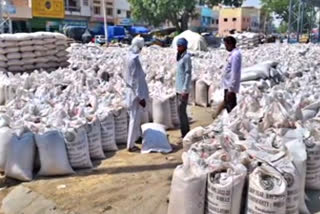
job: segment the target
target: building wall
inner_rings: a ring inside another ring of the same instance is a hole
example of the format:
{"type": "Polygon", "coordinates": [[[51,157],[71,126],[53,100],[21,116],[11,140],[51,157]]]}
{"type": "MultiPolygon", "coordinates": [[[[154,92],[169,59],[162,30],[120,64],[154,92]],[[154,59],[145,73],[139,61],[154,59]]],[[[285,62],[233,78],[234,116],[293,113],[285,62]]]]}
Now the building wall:
{"type": "Polygon", "coordinates": [[[132,22],[131,20],[130,5],[127,0],[115,0],[114,3],[114,14],[115,24],[131,24],[132,22]]]}
{"type": "MultiPolygon", "coordinates": [[[[91,0],[93,1],[91,13],[92,14],[91,17],[90,22],[95,23],[102,23],[104,22],[103,9],[103,0],[91,0]]],[[[107,17],[107,21],[109,24],[113,24],[114,22],[114,1],[112,0],[105,0],[105,4],[107,17]]]]}
{"type": "Polygon", "coordinates": [[[221,8],[220,12],[219,21],[219,34],[222,36],[228,35],[230,30],[235,30],[241,32],[245,31],[249,31],[258,32],[260,29],[260,10],[256,8],[252,7],[243,7],[241,8],[221,8]]]}
{"type": "Polygon", "coordinates": [[[31,0],[8,0],[7,3],[8,6],[5,6],[4,9],[4,16],[5,18],[8,14],[10,17],[10,18],[15,20],[18,19],[31,19],[32,17],[31,0]]]}

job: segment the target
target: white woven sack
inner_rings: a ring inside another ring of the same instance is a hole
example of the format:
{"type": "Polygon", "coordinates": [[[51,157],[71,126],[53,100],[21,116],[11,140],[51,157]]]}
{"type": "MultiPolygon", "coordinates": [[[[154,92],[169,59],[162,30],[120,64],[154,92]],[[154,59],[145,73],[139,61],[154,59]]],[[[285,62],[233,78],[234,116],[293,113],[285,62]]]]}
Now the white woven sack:
{"type": "Polygon", "coordinates": [[[6,176],[22,181],[31,181],[33,177],[33,169],[35,153],[36,149],[35,144],[34,137],[33,133],[28,133],[24,134],[20,137],[16,136],[13,137],[10,143],[9,150],[6,163],[5,174],[6,176]]]}
{"type": "Polygon", "coordinates": [[[183,139],[183,151],[186,152],[188,151],[193,144],[202,140],[204,135],[205,130],[204,128],[200,126],[193,129],[189,132],[187,134],[183,139]]]}
{"type": "Polygon", "coordinates": [[[19,53],[10,53],[6,55],[6,56],[8,60],[19,59],[21,58],[21,54],[19,53]]]}
{"type": "Polygon", "coordinates": [[[32,52],[23,52],[21,55],[23,59],[28,58],[34,58],[37,56],[32,52]]]}
{"type": "Polygon", "coordinates": [[[22,66],[9,66],[8,69],[8,71],[13,72],[22,72],[23,70],[22,66]]]}
{"type": "Polygon", "coordinates": [[[207,177],[206,174],[200,175],[193,174],[190,169],[190,164],[185,157],[184,161],[184,165],[178,165],[173,174],[172,182],[171,183],[170,196],[168,208],[168,214],[200,214],[204,213],[205,198],[206,188],[206,181],[207,177]]]}
{"type": "Polygon", "coordinates": [[[74,172],[71,167],[68,158],[67,154],[63,135],[57,131],[50,131],[40,135],[35,135],[35,139],[37,147],[39,152],[40,158],[40,163],[41,167],[38,175],[43,176],[51,176],[64,175],[73,174],[74,172]]]}
{"type": "Polygon", "coordinates": [[[21,52],[31,52],[35,50],[35,47],[34,49],[35,46],[30,46],[32,45],[28,46],[22,46],[19,48],[21,52]]]}
{"type": "Polygon", "coordinates": [[[6,101],[5,89],[5,85],[1,84],[0,85],[0,105],[4,105],[6,101]]]}
{"type": "Polygon", "coordinates": [[[22,59],[23,64],[32,64],[36,63],[36,59],[34,58],[24,58],[26,59],[22,59]]]}
{"type": "MultiPolygon", "coordinates": [[[[14,135],[13,131],[8,127],[7,126],[4,126],[0,127],[0,140],[1,138],[0,145],[0,172],[4,172],[5,170],[6,162],[8,154],[10,143],[11,142],[14,135]]],[[[1,115],[0,120],[3,120],[2,116],[1,115]]]]}
{"type": "Polygon", "coordinates": [[[307,189],[316,190],[320,190],[320,145],[319,136],[315,133],[317,135],[312,136],[304,141],[306,146],[307,156],[307,164],[306,183],[306,187],[307,189]]]}
{"type": "Polygon", "coordinates": [[[32,64],[26,64],[22,66],[23,70],[34,70],[35,68],[36,67],[32,64]]]}
{"type": "Polygon", "coordinates": [[[45,38],[44,40],[45,44],[49,44],[54,43],[56,42],[56,38],[45,38]]]}
{"type": "Polygon", "coordinates": [[[170,110],[173,125],[177,127],[180,125],[180,121],[178,112],[178,108],[177,97],[178,96],[174,95],[169,98],[170,104],[170,108],[171,112],[170,110]]]}
{"type": "Polygon", "coordinates": [[[128,117],[127,110],[124,108],[121,109],[113,113],[115,122],[115,135],[116,143],[119,144],[123,144],[127,143],[128,133],[128,117]]]}
{"type": "Polygon", "coordinates": [[[69,53],[67,51],[64,50],[60,51],[55,55],[60,58],[63,57],[68,56],[69,53]]]}
{"type": "Polygon", "coordinates": [[[22,66],[23,65],[23,61],[19,60],[9,60],[7,63],[8,66],[22,66]]]}
{"type": "Polygon", "coordinates": [[[258,167],[250,174],[249,179],[249,187],[248,192],[247,205],[246,209],[248,214],[264,213],[275,214],[286,214],[287,189],[287,185],[286,181],[283,177],[278,171],[271,167],[264,165],[258,167]]]}
{"type": "Polygon", "coordinates": [[[32,46],[34,51],[45,51],[48,49],[46,48],[41,44],[42,45],[36,45],[32,46]]]}
{"type": "Polygon", "coordinates": [[[226,172],[215,172],[208,175],[206,198],[205,214],[216,214],[217,212],[221,213],[240,214],[241,212],[242,199],[245,181],[246,181],[247,170],[243,165],[239,164],[233,167],[232,166],[223,168],[220,170],[226,170],[226,172]]]}
{"type": "Polygon", "coordinates": [[[8,60],[6,56],[1,54],[0,55],[0,61],[7,61],[8,60]]]}
{"type": "Polygon", "coordinates": [[[112,113],[109,113],[98,118],[101,122],[101,142],[103,150],[104,151],[108,152],[111,151],[117,151],[118,149],[115,139],[115,124],[114,117],[112,113]]]}
{"type": "Polygon", "coordinates": [[[148,123],[141,126],[143,138],[143,143],[141,151],[142,154],[153,152],[168,153],[172,152],[172,148],[168,140],[167,134],[163,125],[158,124],[154,123],[148,123]]]}
{"type": "Polygon", "coordinates": [[[24,40],[26,41],[22,41],[18,42],[18,46],[32,46],[34,44],[34,40],[24,40]]]}
{"type": "Polygon", "coordinates": [[[19,48],[17,47],[12,47],[10,48],[6,48],[5,50],[6,54],[12,53],[16,53],[19,52],[19,48]]]}
{"type": "Polygon", "coordinates": [[[17,47],[17,43],[16,42],[12,42],[0,40],[0,47],[2,48],[17,47]]]}
{"type": "Polygon", "coordinates": [[[49,60],[49,58],[47,57],[37,57],[36,59],[37,63],[47,63],[49,60]]]}
{"type": "MultiPolygon", "coordinates": [[[[294,177],[294,182],[300,184],[299,191],[298,189],[299,197],[299,210],[301,214],[309,214],[309,212],[305,202],[305,186],[306,182],[307,156],[306,147],[303,141],[296,136],[292,136],[295,138],[291,139],[285,140],[285,144],[288,149],[290,153],[290,157],[295,166],[297,171],[296,171],[298,175],[294,177]]],[[[288,194],[289,192],[291,190],[288,190],[288,194]]]]}
{"type": "Polygon", "coordinates": [[[198,80],[196,83],[196,93],[195,97],[196,97],[195,101],[196,105],[202,106],[203,107],[207,107],[208,105],[208,91],[209,87],[207,83],[206,82],[202,80],[198,80]]]}
{"type": "Polygon", "coordinates": [[[55,49],[56,47],[56,45],[54,44],[46,44],[43,46],[46,50],[55,49]]]}
{"type": "Polygon", "coordinates": [[[64,135],[67,151],[68,156],[71,167],[75,169],[91,168],[93,167],[92,163],[90,159],[89,149],[89,145],[88,141],[87,134],[85,127],[81,126],[80,127],[70,128],[64,131],[64,135]]]}
{"type": "Polygon", "coordinates": [[[2,68],[6,68],[8,66],[6,62],[4,61],[0,61],[0,67],[2,68]]]}
{"type": "Polygon", "coordinates": [[[171,111],[170,102],[170,98],[168,97],[162,100],[159,99],[155,97],[153,99],[152,109],[153,111],[153,122],[156,123],[164,125],[166,128],[167,129],[174,128],[173,124],[172,123],[171,111]]]}
{"type": "Polygon", "coordinates": [[[104,154],[101,142],[101,126],[100,122],[98,118],[94,118],[93,120],[86,125],[86,129],[89,143],[89,150],[90,158],[93,159],[104,159],[106,158],[104,154]]]}
{"type": "Polygon", "coordinates": [[[32,40],[33,42],[34,47],[35,46],[42,47],[44,44],[45,46],[45,44],[44,40],[40,39],[34,39],[32,40]]]}
{"type": "Polygon", "coordinates": [[[54,56],[59,52],[55,49],[50,49],[52,50],[47,50],[47,55],[50,56],[54,56]]]}

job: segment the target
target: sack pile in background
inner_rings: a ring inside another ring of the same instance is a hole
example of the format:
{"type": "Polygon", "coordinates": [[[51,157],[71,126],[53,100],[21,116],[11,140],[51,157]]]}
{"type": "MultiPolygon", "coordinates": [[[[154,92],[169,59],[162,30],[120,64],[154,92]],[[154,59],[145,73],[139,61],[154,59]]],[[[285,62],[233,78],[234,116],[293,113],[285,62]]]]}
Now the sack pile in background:
{"type": "Polygon", "coordinates": [[[40,70],[41,69],[48,71],[53,71],[60,67],[68,67],[68,53],[66,50],[68,46],[67,39],[63,34],[56,33],[42,32],[38,32],[36,33],[28,33],[6,34],[0,34],[0,71],[19,72],[31,72],[36,69],[40,70]]]}

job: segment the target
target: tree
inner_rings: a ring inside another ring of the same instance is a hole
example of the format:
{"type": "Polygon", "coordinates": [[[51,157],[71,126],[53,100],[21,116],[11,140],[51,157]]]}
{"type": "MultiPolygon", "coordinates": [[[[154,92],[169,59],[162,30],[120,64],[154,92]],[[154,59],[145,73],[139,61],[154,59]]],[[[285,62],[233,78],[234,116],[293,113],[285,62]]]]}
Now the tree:
{"type": "MultiPolygon", "coordinates": [[[[129,0],[130,5],[131,3],[133,17],[139,20],[143,20],[154,26],[158,26],[166,21],[171,22],[177,29],[177,31],[181,32],[188,29],[188,23],[190,19],[199,16],[196,11],[196,6],[199,1],[197,0],[129,0]]],[[[221,3],[231,6],[238,6],[242,4],[243,0],[204,0],[199,2],[209,4],[212,6],[221,3]]]]}
{"type": "Polygon", "coordinates": [[[262,8],[265,11],[269,13],[270,16],[273,12],[276,16],[276,18],[280,18],[283,21],[288,22],[289,18],[289,8],[290,0],[261,0],[262,8]]]}

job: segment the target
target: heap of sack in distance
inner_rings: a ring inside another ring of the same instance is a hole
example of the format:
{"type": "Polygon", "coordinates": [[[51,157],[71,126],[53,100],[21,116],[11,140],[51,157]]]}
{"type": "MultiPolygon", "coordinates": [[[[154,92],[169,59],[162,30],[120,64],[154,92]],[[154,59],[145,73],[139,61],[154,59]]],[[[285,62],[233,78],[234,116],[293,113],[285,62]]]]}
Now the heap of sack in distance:
{"type": "MultiPolygon", "coordinates": [[[[122,77],[126,64],[125,60],[128,49],[114,48],[102,49],[93,45],[81,45],[75,44],[68,50],[71,54],[70,67],[63,69],[61,68],[51,73],[34,71],[30,74],[2,74],[0,80],[0,103],[5,105],[0,107],[0,111],[4,114],[0,128],[1,136],[0,153],[0,171],[4,171],[7,176],[22,180],[31,180],[36,170],[41,166],[39,174],[47,176],[71,174],[73,170],[92,167],[92,160],[105,158],[104,152],[115,151],[118,144],[126,143],[127,138],[128,120],[127,111],[124,104],[125,96],[125,84],[122,77]],[[34,159],[34,153],[37,153],[36,157],[40,156],[40,163],[34,159]],[[22,156],[20,151],[24,151],[22,156]]],[[[175,50],[152,47],[143,49],[141,60],[147,75],[151,97],[143,122],[153,121],[171,128],[179,124],[174,88],[175,66],[175,50]]],[[[204,90],[195,90],[195,102],[199,96],[206,105],[210,102],[208,97],[215,97],[215,92],[208,96],[208,86],[214,91],[219,91],[220,82],[223,66],[228,53],[218,50],[210,52],[200,52],[194,53],[193,62],[193,77],[196,87],[203,85],[204,90]]],[[[244,66],[253,65],[266,59],[269,53],[273,56],[274,46],[266,46],[251,52],[244,52],[244,66]]],[[[259,81],[258,86],[265,87],[274,84],[268,79],[259,81]]],[[[286,58],[283,53],[281,59],[286,58]]]]}
{"type": "MultiPolygon", "coordinates": [[[[244,52],[244,63],[250,59],[257,62],[262,62],[272,59],[278,61],[282,76],[281,81],[277,82],[270,76],[272,84],[267,84],[265,80],[242,82],[238,105],[229,115],[224,113],[208,127],[198,127],[190,131],[183,141],[184,152],[182,156],[183,164],[175,169],[172,181],[168,214],[178,213],[183,214],[203,213],[210,214],[223,213],[238,214],[242,213],[259,214],[267,213],[272,214],[305,214],[310,213],[306,204],[305,190],[320,190],[320,99],[319,95],[320,87],[319,60],[316,53],[320,51],[320,46],[290,45],[276,46],[269,45],[260,47],[257,53],[248,58],[249,52],[244,52]]],[[[244,72],[244,76],[249,77],[248,73],[244,72]]],[[[262,72],[258,72],[263,78],[262,72]]]]}
{"type": "Polygon", "coordinates": [[[64,35],[59,33],[41,32],[35,33],[28,33],[6,34],[0,34],[0,71],[19,72],[30,72],[36,69],[43,69],[47,71],[51,71],[55,70],[59,67],[64,67],[68,66],[68,53],[66,50],[68,46],[67,39],[64,35]]]}

